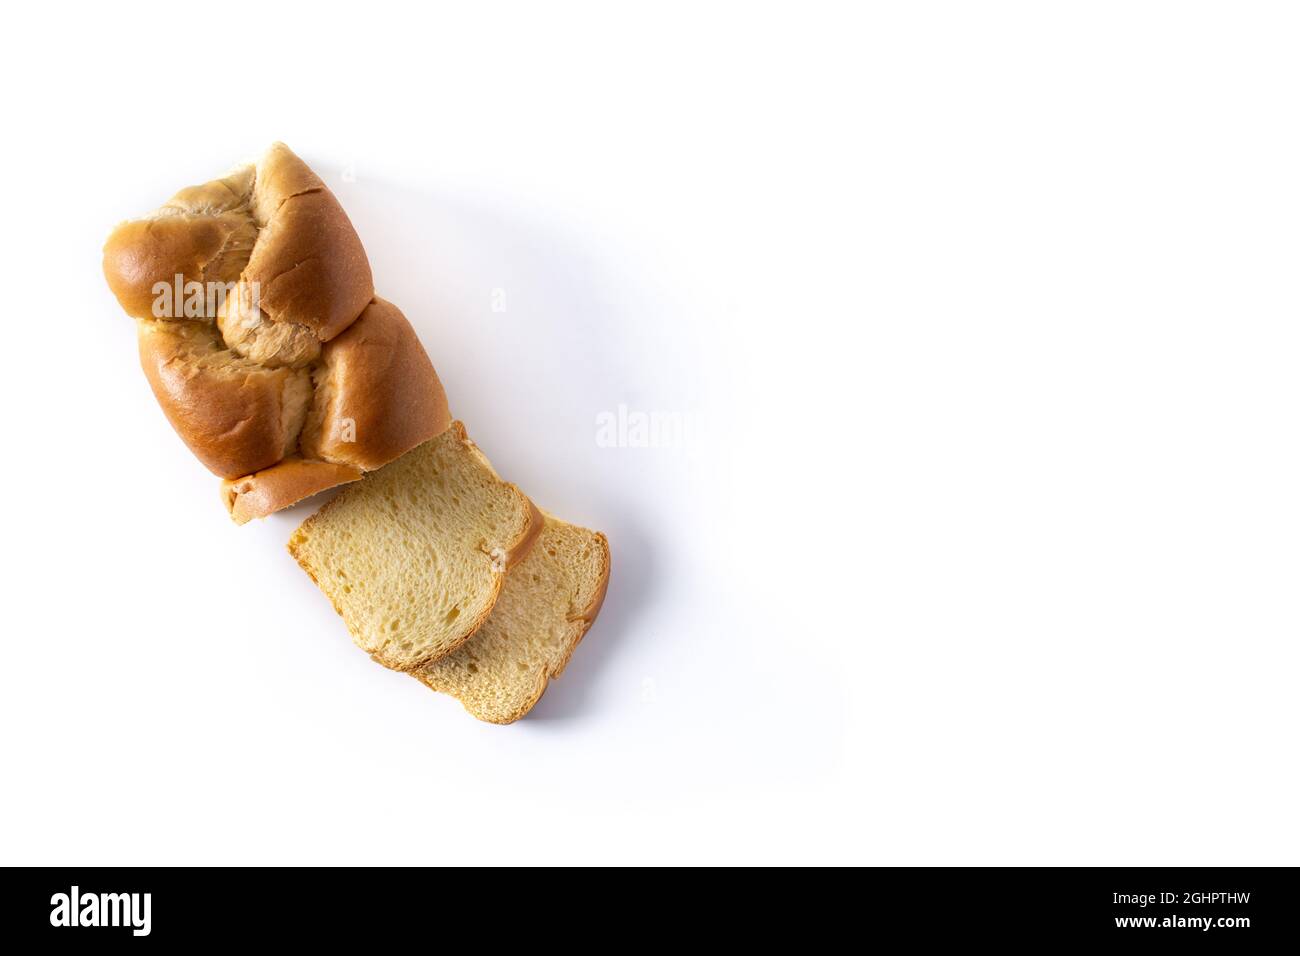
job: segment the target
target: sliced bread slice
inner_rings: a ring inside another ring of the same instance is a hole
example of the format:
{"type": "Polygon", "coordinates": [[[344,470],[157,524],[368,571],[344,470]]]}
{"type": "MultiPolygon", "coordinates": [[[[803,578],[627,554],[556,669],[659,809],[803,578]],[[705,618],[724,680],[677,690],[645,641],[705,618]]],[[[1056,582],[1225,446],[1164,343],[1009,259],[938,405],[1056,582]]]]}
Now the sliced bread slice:
{"type": "Polygon", "coordinates": [[[543,517],[517,487],[501,480],[457,420],[442,434],[352,484],[294,532],[288,549],[342,616],[356,644],[380,663],[395,670],[410,671],[452,652],[479,629],[497,602],[507,570],[523,560],[542,531],[543,517]]]}
{"type": "Polygon", "coordinates": [[[546,516],[541,538],[525,559],[507,575],[501,596],[483,627],[456,651],[413,672],[429,688],[457,697],[469,713],[482,720],[502,724],[513,722],[526,714],[541,697],[550,679],[560,675],[579,641],[593,623],[604,598],[610,570],[609,548],[605,535],[546,516]]]}

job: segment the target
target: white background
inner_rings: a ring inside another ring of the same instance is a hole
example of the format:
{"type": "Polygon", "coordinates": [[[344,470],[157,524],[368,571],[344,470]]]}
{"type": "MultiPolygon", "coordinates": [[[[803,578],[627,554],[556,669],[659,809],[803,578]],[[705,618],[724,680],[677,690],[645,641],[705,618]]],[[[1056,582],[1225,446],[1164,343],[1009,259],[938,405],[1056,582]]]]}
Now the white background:
{"type": "Polygon", "coordinates": [[[1300,392],[1297,264],[1300,253],[1300,24],[1285,4],[1081,3],[497,6],[361,3],[301,7],[102,4],[74,13],[22,4],[10,10],[3,74],[7,180],[4,231],[3,649],[0,664],[0,862],[53,864],[646,862],[1249,864],[1298,863],[1297,672],[1300,667],[1300,392]],[[460,417],[503,474],[555,513],[609,534],[614,573],[603,616],[531,717],[506,728],[476,723],[456,704],[370,662],[283,547],[306,507],[239,530],[228,522],[210,477],[167,427],[137,366],[133,331],[100,276],[100,247],[110,228],[280,139],[301,154],[338,194],[369,251],[379,292],[401,306],[420,332],[460,417]],[[692,418],[698,434],[667,448],[599,448],[595,419],[619,407],[692,418]]]}

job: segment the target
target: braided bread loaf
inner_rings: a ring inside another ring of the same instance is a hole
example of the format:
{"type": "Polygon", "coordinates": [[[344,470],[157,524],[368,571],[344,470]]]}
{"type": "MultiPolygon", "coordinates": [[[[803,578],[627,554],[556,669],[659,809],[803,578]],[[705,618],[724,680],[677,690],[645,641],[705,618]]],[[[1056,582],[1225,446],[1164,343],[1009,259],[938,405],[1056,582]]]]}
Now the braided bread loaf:
{"type": "Polygon", "coordinates": [[[104,273],[124,311],[137,320],[141,365],[167,419],[202,463],[222,479],[222,497],[237,524],[272,513],[317,492],[356,479],[445,430],[450,423],[446,397],[434,369],[411,326],[395,306],[375,296],[368,258],[345,212],[320,178],[284,145],[277,143],[259,160],[212,182],[184,189],[151,215],[118,225],[104,247],[104,273]]]}

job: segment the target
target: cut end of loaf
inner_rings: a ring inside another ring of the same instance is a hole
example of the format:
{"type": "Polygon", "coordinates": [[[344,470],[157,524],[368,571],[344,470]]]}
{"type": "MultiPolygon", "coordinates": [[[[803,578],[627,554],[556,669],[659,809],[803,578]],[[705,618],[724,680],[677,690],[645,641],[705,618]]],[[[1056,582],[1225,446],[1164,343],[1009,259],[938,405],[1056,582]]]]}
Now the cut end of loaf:
{"type": "Polygon", "coordinates": [[[241,525],[251,520],[262,518],[314,495],[339,485],[359,480],[362,476],[361,470],[351,466],[289,458],[266,470],[240,479],[223,481],[221,488],[222,499],[235,523],[241,525]]]}

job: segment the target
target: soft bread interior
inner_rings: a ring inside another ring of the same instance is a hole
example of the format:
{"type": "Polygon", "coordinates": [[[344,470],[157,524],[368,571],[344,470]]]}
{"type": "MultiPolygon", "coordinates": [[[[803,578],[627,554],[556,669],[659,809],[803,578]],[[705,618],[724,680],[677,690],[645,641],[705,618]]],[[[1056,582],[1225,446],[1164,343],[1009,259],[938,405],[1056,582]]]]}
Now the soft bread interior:
{"type": "Polygon", "coordinates": [[[480,628],[497,602],[505,572],[525,557],[541,530],[542,518],[518,488],[500,479],[457,421],[442,434],[351,485],[296,530],[289,543],[290,552],[332,602],[358,646],[389,668],[409,671],[452,652],[480,628]]]}
{"type": "Polygon", "coordinates": [[[592,624],[603,601],[610,570],[609,547],[604,535],[546,515],[542,534],[526,558],[508,574],[500,597],[480,631],[450,654],[417,670],[414,675],[430,688],[457,697],[468,712],[479,719],[495,723],[511,723],[526,714],[540,698],[550,680],[560,675],[578,643],[592,624]]]}

